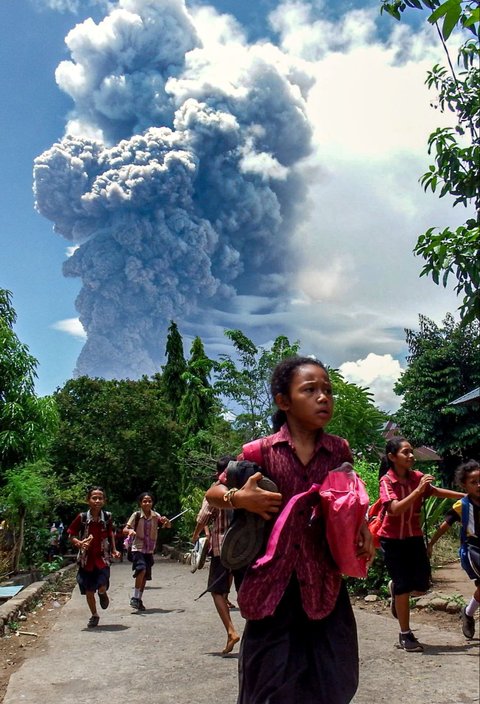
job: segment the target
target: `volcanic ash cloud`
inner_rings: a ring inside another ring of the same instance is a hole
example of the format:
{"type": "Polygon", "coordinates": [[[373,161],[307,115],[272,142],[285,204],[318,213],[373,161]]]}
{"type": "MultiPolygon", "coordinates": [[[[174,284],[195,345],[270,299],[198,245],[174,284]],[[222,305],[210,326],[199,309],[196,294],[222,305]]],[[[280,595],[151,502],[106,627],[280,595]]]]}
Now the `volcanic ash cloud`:
{"type": "Polygon", "coordinates": [[[306,188],[296,164],[311,152],[311,130],[305,114],[305,97],[311,82],[307,72],[270,44],[248,45],[232,20],[207,9],[190,16],[181,0],[124,0],[97,25],[90,19],[72,29],[65,40],[73,58],[57,67],[57,82],[75,101],[67,127],[67,135],[35,160],[34,183],[37,210],[54,223],[54,230],[78,247],[64,265],[64,275],[81,278],[82,288],[75,304],[88,338],[78,360],[76,373],[109,377],[136,377],[156,371],[163,357],[165,332],[169,320],[193,320],[197,312],[229,307],[237,295],[268,295],[273,300],[286,296],[285,276],[294,264],[288,241],[306,188]]]}

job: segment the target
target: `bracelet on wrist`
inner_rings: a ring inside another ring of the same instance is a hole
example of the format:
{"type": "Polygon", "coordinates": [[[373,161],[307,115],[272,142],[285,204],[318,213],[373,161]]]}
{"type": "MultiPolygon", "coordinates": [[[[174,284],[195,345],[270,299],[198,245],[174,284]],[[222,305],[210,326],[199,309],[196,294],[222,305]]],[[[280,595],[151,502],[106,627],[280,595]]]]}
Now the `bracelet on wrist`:
{"type": "Polygon", "coordinates": [[[224,502],[229,503],[233,508],[233,504],[232,501],[233,497],[238,490],[237,488],[231,488],[224,494],[223,498],[224,502]]]}

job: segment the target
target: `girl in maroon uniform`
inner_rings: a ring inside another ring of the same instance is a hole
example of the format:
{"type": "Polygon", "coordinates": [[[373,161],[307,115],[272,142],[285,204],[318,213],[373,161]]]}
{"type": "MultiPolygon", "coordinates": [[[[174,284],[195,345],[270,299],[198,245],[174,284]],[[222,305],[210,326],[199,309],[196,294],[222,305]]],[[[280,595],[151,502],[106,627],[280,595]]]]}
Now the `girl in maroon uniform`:
{"type": "MultiPolygon", "coordinates": [[[[239,665],[239,704],[347,704],[354,696],[358,683],[358,650],[355,620],[344,582],[331,557],[326,541],[324,519],[312,520],[314,504],[318,505],[318,495],[305,493],[315,484],[321,484],[328,472],[354,460],[347,441],[323,431],[333,413],[333,391],[327,371],[322,362],[306,357],[291,357],[277,365],[271,378],[271,393],[278,410],[273,419],[275,433],[261,440],[262,466],[267,476],[278,486],[278,492],[264,491],[256,485],[263,475],[259,472],[248,479],[242,488],[228,491],[224,485],[214,485],[207,493],[208,501],[217,507],[243,509],[274,520],[292,497],[304,494],[287,518],[273,556],[260,557],[247,571],[238,594],[239,607],[247,621],[241,645],[239,665]]],[[[358,538],[358,554],[373,557],[374,551],[368,529],[364,523],[358,538]]]]}

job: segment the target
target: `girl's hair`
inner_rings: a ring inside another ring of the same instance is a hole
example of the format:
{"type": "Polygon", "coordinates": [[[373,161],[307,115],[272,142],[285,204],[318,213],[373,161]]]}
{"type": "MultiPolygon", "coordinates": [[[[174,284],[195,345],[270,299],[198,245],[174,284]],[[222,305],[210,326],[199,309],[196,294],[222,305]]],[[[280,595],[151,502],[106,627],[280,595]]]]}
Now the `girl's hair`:
{"type": "Polygon", "coordinates": [[[93,486],[88,488],[87,493],[87,501],[91,496],[94,491],[99,491],[103,493],[104,499],[106,499],[106,494],[104,489],[100,486],[93,486]]]}
{"type": "Polygon", "coordinates": [[[388,457],[389,453],[396,455],[400,449],[402,444],[409,441],[405,438],[400,436],[395,436],[388,441],[385,448],[385,452],[381,459],[379,470],[379,479],[386,474],[389,469],[393,468],[393,463],[388,457]]]}
{"type": "Polygon", "coordinates": [[[463,488],[468,475],[475,471],[480,470],[480,463],[477,461],[472,459],[458,466],[455,472],[455,483],[459,486],[463,488]]]}
{"type": "Polygon", "coordinates": [[[138,505],[141,505],[143,499],[148,496],[152,499],[152,506],[155,502],[155,499],[152,493],[148,491],[144,492],[143,492],[137,496],[137,501],[138,505]]]}
{"type": "MultiPolygon", "coordinates": [[[[286,358],[277,364],[273,371],[271,379],[270,388],[273,401],[278,393],[285,396],[289,395],[292,379],[296,371],[300,366],[313,365],[317,366],[324,370],[328,376],[328,371],[325,365],[320,361],[313,357],[295,356],[286,358]]],[[[274,432],[278,431],[287,419],[286,413],[278,408],[272,417],[272,423],[274,432]]]]}

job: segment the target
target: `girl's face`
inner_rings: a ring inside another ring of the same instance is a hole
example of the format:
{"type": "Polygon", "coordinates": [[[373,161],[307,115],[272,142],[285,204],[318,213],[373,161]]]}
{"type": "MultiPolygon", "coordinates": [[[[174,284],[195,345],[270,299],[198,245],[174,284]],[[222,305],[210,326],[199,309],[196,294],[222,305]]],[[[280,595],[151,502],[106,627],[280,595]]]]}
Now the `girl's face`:
{"type": "Polygon", "coordinates": [[[275,401],[278,407],[286,413],[287,419],[294,420],[306,430],[317,430],[322,428],[330,421],[333,411],[333,394],[330,380],[325,370],[314,364],[305,364],[296,369],[291,380],[288,396],[277,394],[275,401]]]}
{"type": "Polygon", "coordinates": [[[394,466],[395,472],[400,476],[404,476],[412,467],[414,463],[414,458],[413,449],[409,442],[405,441],[401,443],[401,444],[396,454],[392,453],[388,453],[388,458],[394,466]]]}
{"type": "Polygon", "coordinates": [[[480,469],[474,471],[469,473],[466,477],[463,485],[466,493],[473,499],[480,503],[480,469]]]}
{"type": "Polygon", "coordinates": [[[151,511],[152,510],[153,502],[151,497],[147,495],[147,496],[143,497],[141,501],[140,506],[142,509],[144,513],[148,515],[151,511]]]}
{"type": "Polygon", "coordinates": [[[88,498],[88,502],[90,509],[94,511],[97,510],[101,510],[105,502],[105,498],[104,493],[100,490],[93,490],[88,498]]]}

